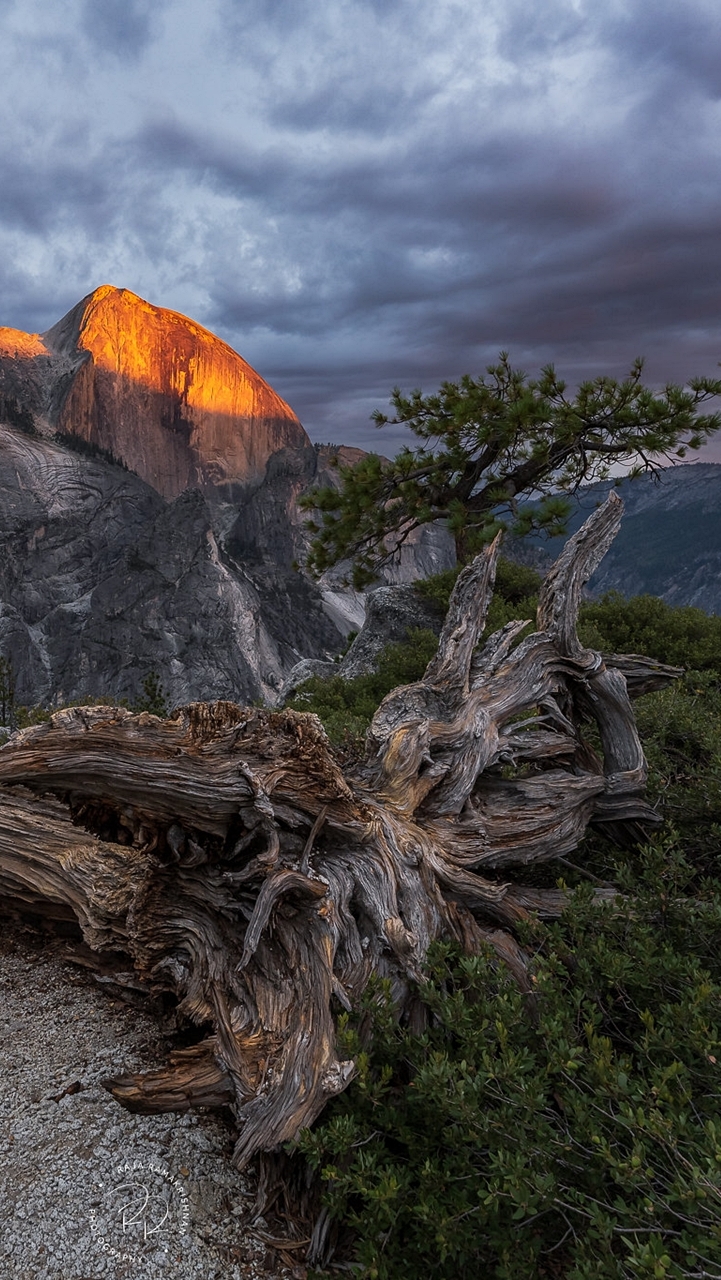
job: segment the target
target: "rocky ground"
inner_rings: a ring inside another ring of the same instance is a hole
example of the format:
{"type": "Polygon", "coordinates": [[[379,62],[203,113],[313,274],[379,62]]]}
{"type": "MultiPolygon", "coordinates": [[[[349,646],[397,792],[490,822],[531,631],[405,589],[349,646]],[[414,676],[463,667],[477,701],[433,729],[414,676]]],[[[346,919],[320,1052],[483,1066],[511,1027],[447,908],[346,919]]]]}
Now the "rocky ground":
{"type": "Polygon", "coordinates": [[[0,1273],[4,1280],[193,1280],[274,1280],[306,1277],[306,1271],[287,1253],[288,1267],[278,1266],[279,1253],[268,1249],[266,1222],[252,1219],[253,1179],[234,1171],[229,1160],[234,1139],[231,1123],[214,1114],[135,1116],[123,1110],[102,1086],[102,1079],[128,1069],[150,1069],[164,1061],[168,1045],[156,1020],[101,990],[92,975],[62,959],[55,946],[34,934],[0,921],[0,1273]]]}

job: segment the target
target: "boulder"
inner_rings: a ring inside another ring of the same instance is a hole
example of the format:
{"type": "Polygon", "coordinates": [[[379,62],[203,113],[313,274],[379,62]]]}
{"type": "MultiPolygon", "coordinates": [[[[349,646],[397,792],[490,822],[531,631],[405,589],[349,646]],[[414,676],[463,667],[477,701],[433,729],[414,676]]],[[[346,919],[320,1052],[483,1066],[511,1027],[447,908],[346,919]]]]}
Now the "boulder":
{"type": "Polygon", "coordinates": [[[387,644],[407,640],[410,631],[417,629],[430,629],[439,635],[443,622],[443,613],[425,599],[410,585],[378,587],[368,595],[364,626],[335,670],[346,680],[375,671],[380,653],[387,644]]]}

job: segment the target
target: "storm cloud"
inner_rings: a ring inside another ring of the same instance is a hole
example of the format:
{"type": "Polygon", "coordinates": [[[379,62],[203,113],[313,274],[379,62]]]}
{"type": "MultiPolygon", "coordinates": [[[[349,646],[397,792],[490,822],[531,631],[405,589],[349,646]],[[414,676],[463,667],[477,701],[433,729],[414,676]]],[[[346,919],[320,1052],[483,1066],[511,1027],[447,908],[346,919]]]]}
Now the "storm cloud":
{"type": "Polygon", "coordinates": [[[601,372],[622,375],[639,354],[653,383],[716,372],[721,352],[721,17],[717,3],[608,0],[293,0],[76,0],[60,7],[0,0],[0,323],[40,332],[91,289],[110,282],[193,316],[234,345],[293,405],[312,437],[390,450],[399,437],[375,432],[368,414],[386,405],[391,386],[434,388],[443,379],[481,370],[503,348],[529,372],[552,360],[570,383],[601,372]]]}

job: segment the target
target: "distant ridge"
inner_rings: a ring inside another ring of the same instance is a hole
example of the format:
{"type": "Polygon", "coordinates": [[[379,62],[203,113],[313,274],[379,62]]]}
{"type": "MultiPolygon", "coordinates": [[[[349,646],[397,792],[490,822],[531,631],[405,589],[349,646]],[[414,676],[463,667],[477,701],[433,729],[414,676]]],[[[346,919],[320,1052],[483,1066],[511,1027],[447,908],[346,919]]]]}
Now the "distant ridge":
{"type": "MultiPolygon", "coordinates": [[[[615,487],[624,501],[625,511],[620,532],[588,585],[595,596],[615,589],[626,597],[639,594],[657,595],[672,605],[693,605],[710,614],[721,614],[721,464],[699,463],[664,468],[655,479],[651,474],[620,482],[607,481],[582,490],[578,494],[579,506],[569,523],[569,533],[574,532],[594,507],[603,500],[611,487],[615,487]]],[[[565,540],[561,538],[537,543],[553,558],[558,554],[565,540]]]]}

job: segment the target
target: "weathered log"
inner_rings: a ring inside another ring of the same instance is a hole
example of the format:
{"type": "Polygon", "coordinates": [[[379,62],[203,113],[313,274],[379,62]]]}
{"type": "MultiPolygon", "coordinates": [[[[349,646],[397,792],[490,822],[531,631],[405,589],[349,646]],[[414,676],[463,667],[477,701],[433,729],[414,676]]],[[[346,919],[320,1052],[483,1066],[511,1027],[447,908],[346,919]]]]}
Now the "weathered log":
{"type": "Polygon", "coordinates": [[[508,879],[508,870],[565,855],[578,846],[590,822],[605,824],[615,834],[657,821],[642,797],[647,772],[629,698],[665,683],[679,673],[635,655],[603,657],[581,646],[575,628],[581,589],[618,530],[623,505],[613,492],[568,544],[543,585],[535,633],[518,641],[525,622],[511,623],[478,648],[493,590],[498,540],[459,575],[437,651],[421,681],[389,693],[373,717],[364,758],[341,768],[316,717],[289,710],[244,709],[227,702],[183,706],[167,719],[105,707],[70,709],[15,735],[0,751],[0,897],[7,908],[76,922],[92,954],[122,953],[131,959],[140,990],[174,995],[179,1012],[206,1032],[198,1044],[175,1053],[165,1069],[109,1082],[116,1099],[131,1108],[158,1111],[233,1104],[240,1131],[234,1159],[241,1166],[256,1150],[271,1151],[311,1122],[353,1075],[354,1063],[336,1057],[336,1012],[354,1007],[373,973],[390,979],[401,1016],[412,979],[421,979],[429,945],[450,936],[470,952],[488,943],[526,986],[525,957],[512,932],[531,913],[552,917],[562,912],[566,895],[508,879]],[[584,739],[584,723],[595,722],[602,747],[599,755],[584,739]]]}

